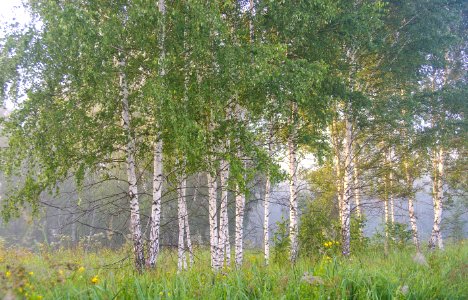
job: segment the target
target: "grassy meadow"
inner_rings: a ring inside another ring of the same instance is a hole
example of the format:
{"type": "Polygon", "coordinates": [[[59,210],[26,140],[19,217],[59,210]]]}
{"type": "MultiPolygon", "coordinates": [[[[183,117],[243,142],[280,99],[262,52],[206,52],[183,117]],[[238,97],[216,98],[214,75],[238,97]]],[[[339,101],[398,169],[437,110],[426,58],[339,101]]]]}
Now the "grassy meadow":
{"type": "Polygon", "coordinates": [[[246,252],[244,265],[241,270],[227,269],[217,273],[211,272],[209,265],[209,253],[204,250],[196,250],[196,264],[189,270],[177,273],[176,266],[177,258],[175,252],[166,251],[161,255],[157,270],[147,271],[140,275],[134,272],[128,250],[103,250],[87,253],[82,249],[32,252],[24,249],[2,247],[0,251],[0,298],[5,299],[468,299],[468,246],[462,242],[448,247],[445,251],[425,252],[426,263],[418,263],[413,260],[414,250],[410,248],[396,251],[391,251],[386,258],[378,247],[353,256],[349,259],[338,257],[302,257],[294,267],[287,264],[272,264],[266,268],[263,264],[262,254],[258,252],[246,252]]]}

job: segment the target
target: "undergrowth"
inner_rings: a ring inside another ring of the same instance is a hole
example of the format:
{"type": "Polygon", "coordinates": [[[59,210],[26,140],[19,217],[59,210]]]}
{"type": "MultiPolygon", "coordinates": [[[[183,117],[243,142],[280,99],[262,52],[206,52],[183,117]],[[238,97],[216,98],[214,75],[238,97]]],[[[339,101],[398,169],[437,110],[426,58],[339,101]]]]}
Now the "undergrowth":
{"type": "Polygon", "coordinates": [[[468,295],[468,246],[462,242],[447,247],[446,251],[424,252],[426,263],[418,263],[413,260],[414,250],[410,248],[395,250],[385,257],[381,248],[377,247],[355,254],[349,258],[334,256],[301,257],[294,266],[284,263],[265,266],[260,252],[250,251],[245,254],[244,265],[241,269],[228,268],[216,273],[211,272],[209,265],[209,252],[202,249],[195,251],[196,263],[191,269],[177,273],[176,254],[172,251],[164,251],[161,255],[155,270],[147,270],[139,275],[133,269],[131,257],[125,248],[117,251],[103,249],[97,252],[87,253],[82,249],[52,251],[44,249],[35,253],[25,249],[0,247],[0,298],[16,299],[466,299],[468,295]]]}

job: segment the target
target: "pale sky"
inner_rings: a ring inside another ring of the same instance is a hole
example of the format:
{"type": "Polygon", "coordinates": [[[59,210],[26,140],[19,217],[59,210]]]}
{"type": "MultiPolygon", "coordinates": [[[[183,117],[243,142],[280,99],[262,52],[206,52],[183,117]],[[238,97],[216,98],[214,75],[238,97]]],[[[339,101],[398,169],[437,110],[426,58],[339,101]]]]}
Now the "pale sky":
{"type": "MultiPolygon", "coordinates": [[[[27,13],[21,6],[21,0],[0,0],[0,17],[1,23],[7,22],[8,23],[15,21],[17,21],[21,23],[25,23],[26,22],[30,19],[27,13]]],[[[3,36],[3,31],[2,34],[3,36]]]]}
{"type": "MultiPolygon", "coordinates": [[[[22,8],[22,0],[0,0],[0,39],[5,35],[4,28],[5,23],[7,24],[15,22],[19,22],[20,24],[24,24],[31,20],[26,10],[22,8]]],[[[8,110],[6,111],[10,111],[14,108],[14,104],[9,101],[4,102],[4,107],[8,110]]]]}

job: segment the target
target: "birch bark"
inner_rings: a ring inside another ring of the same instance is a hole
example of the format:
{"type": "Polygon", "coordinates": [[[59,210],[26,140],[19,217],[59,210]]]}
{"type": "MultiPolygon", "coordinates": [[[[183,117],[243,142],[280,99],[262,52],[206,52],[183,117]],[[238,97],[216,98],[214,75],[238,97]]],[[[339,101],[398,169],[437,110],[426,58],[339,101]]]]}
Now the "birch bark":
{"type": "Polygon", "coordinates": [[[177,189],[178,199],[178,225],[179,229],[178,238],[178,272],[186,268],[186,264],[185,247],[184,239],[185,233],[185,215],[183,202],[185,201],[185,179],[178,178],[178,185],[177,189]]]}
{"type": "Polygon", "coordinates": [[[408,162],[404,161],[405,174],[406,184],[409,191],[408,202],[408,210],[410,222],[412,230],[413,243],[414,243],[416,247],[418,252],[420,251],[420,245],[419,241],[417,223],[417,219],[415,214],[414,201],[414,195],[412,191],[413,187],[414,180],[409,171],[409,169],[408,162]]]}
{"type": "Polygon", "coordinates": [[[341,223],[342,215],[343,193],[343,188],[342,183],[343,185],[341,170],[341,164],[340,147],[336,117],[333,117],[332,125],[330,129],[334,156],[333,155],[333,160],[335,176],[337,192],[338,206],[339,218],[341,223]]]}
{"type": "Polygon", "coordinates": [[[393,189],[393,175],[394,177],[393,170],[393,148],[391,148],[388,153],[388,158],[387,158],[389,169],[389,205],[390,221],[393,229],[393,226],[395,222],[394,202],[393,189]]]}
{"type": "MultiPolygon", "coordinates": [[[[153,199],[151,209],[150,237],[149,244],[148,266],[155,267],[158,254],[159,254],[160,227],[161,211],[161,200],[163,180],[162,172],[163,168],[163,142],[162,137],[158,134],[154,147],[153,158],[153,199]]],[[[160,55],[158,63],[159,65],[159,76],[164,77],[166,72],[165,71],[164,63],[165,57],[165,19],[166,9],[165,0],[158,0],[158,9],[162,16],[161,28],[158,40],[158,46],[160,51],[160,55]]]]}
{"type": "Polygon", "coordinates": [[[219,242],[219,246],[221,247],[221,262],[223,265],[225,260],[227,266],[231,265],[230,264],[230,255],[229,234],[228,210],[228,192],[227,188],[229,173],[229,165],[227,161],[223,159],[221,162],[220,178],[221,192],[220,220],[219,242]]]}
{"type": "Polygon", "coordinates": [[[289,207],[290,211],[289,222],[289,236],[291,245],[290,254],[290,259],[293,263],[296,261],[298,253],[298,242],[297,238],[298,234],[297,213],[298,208],[297,189],[297,159],[296,155],[297,147],[297,130],[296,117],[298,108],[297,107],[297,103],[293,102],[291,104],[291,114],[289,122],[290,129],[290,133],[288,137],[288,145],[289,167],[289,186],[290,192],[289,207]]]}
{"type": "MultiPolygon", "coordinates": [[[[187,193],[185,173],[183,175],[183,185],[184,195],[182,203],[184,226],[186,237],[187,250],[188,250],[190,266],[193,266],[194,261],[190,230],[188,212],[186,198],[186,193],[187,193]]],[[[187,113],[188,104],[189,96],[188,98],[189,90],[189,70],[191,63],[189,56],[189,51],[187,33],[186,27],[185,25],[183,34],[184,38],[183,44],[184,50],[184,90],[183,99],[187,113]]],[[[197,186],[194,192],[193,201],[195,202],[196,198],[197,186]]],[[[188,17],[185,18],[185,23],[188,24],[188,17]]],[[[186,160],[184,162],[184,170],[185,168],[186,160]]]]}
{"type": "Polygon", "coordinates": [[[345,164],[344,168],[343,189],[342,218],[341,219],[342,241],[342,252],[344,256],[349,256],[350,252],[350,205],[353,195],[352,179],[353,175],[352,164],[352,138],[353,140],[352,124],[346,116],[345,118],[345,137],[344,148],[345,164]]]}
{"type": "MultiPolygon", "coordinates": [[[[268,265],[269,263],[270,250],[269,239],[269,224],[270,208],[269,210],[270,202],[270,194],[271,186],[270,177],[270,173],[268,170],[266,177],[265,189],[264,210],[264,221],[263,225],[264,239],[264,254],[265,264],[268,265]]],[[[270,127],[268,139],[268,154],[271,159],[273,154],[272,151],[272,139],[273,133],[271,125],[270,127]]]]}
{"type": "Polygon", "coordinates": [[[209,205],[210,239],[210,248],[211,262],[211,266],[215,271],[219,270],[220,266],[219,257],[219,240],[218,235],[217,214],[217,210],[216,191],[217,187],[216,176],[212,176],[210,172],[207,172],[208,195],[209,199],[209,205]]]}
{"type": "Polygon", "coordinates": [[[442,217],[443,203],[443,187],[444,165],[444,151],[442,147],[438,146],[433,152],[433,195],[434,217],[433,227],[429,244],[430,249],[434,249],[436,246],[440,249],[444,248],[440,226],[442,217]]]}
{"type": "Polygon", "coordinates": [[[354,197],[356,208],[356,212],[357,216],[360,220],[362,219],[361,202],[360,204],[361,192],[359,178],[359,170],[358,166],[357,153],[355,153],[353,159],[353,179],[354,197]]]}
{"type": "Polygon", "coordinates": [[[156,142],[154,149],[154,158],[153,181],[153,200],[151,208],[151,222],[150,231],[149,250],[148,265],[151,267],[155,267],[157,258],[159,251],[160,228],[161,210],[161,201],[163,180],[163,176],[162,172],[163,168],[163,142],[161,138],[156,142]]]}
{"type": "Polygon", "coordinates": [[[184,225],[186,236],[186,240],[187,248],[189,256],[189,267],[193,266],[194,261],[193,250],[191,239],[190,227],[189,224],[188,211],[186,201],[186,183],[184,178],[184,188],[185,192],[183,204],[183,209],[184,225]]]}
{"type": "MultiPolygon", "coordinates": [[[[237,184],[236,187],[235,206],[236,204],[235,215],[235,259],[236,267],[241,267],[243,260],[243,234],[245,202],[245,195],[241,189],[239,184],[237,184]]],[[[244,121],[244,114],[241,107],[237,107],[236,115],[238,120],[242,122],[244,121]]],[[[238,151],[238,156],[241,161],[244,162],[243,157],[242,151],[240,148],[238,151]]]]}
{"type": "Polygon", "coordinates": [[[136,164],[134,156],[135,148],[135,143],[131,129],[131,118],[128,101],[129,93],[126,76],[124,69],[127,63],[122,59],[119,63],[119,79],[121,94],[123,127],[127,137],[126,154],[127,174],[129,185],[130,209],[130,229],[134,246],[135,264],[138,271],[141,272],[145,264],[144,252],[141,228],[140,215],[136,169],[136,164]]]}
{"type": "Polygon", "coordinates": [[[239,267],[242,265],[243,259],[243,226],[244,214],[245,200],[245,196],[238,187],[236,195],[236,218],[235,247],[235,252],[236,266],[239,267]]]}

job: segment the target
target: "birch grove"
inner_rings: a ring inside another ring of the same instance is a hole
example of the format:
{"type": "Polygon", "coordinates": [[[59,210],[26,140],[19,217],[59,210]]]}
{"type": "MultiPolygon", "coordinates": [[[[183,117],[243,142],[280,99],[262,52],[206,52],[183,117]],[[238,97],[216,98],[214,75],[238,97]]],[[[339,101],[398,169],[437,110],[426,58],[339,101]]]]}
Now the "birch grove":
{"type": "MultiPolygon", "coordinates": [[[[77,244],[83,231],[89,240],[102,230],[120,246],[131,240],[136,271],[141,272],[147,267],[158,270],[161,250],[177,246],[177,271],[184,272],[198,260],[194,252],[209,246],[211,269],[219,274],[234,265],[239,271],[250,254],[247,248],[262,248],[265,266],[277,263],[285,252],[293,265],[302,256],[351,256],[355,249],[366,247],[373,227],[384,235],[380,245],[385,251],[410,241],[406,232],[411,229],[412,249],[420,252],[425,239],[431,249],[442,249],[455,235],[449,235],[453,223],[460,227],[453,206],[462,205],[466,187],[464,168],[466,127],[465,114],[467,71],[465,25],[461,2],[417,1],[409,3],[396,1],[252,1],[126,1],[110,4],[93,0],[61,1],[23,1],[35,19],[23,27],[12,24],[0,39],[0,97],[9,110],[0,121],[6,145],[1,147],[0,172],[14,181],[1,197],[2,222],[28,212],[39,215],[50,194],[62,195],[62,186],[74,183],[73,189],[89,194],[66,200],[80,225],[71,224],[71,242],[77,244]],[[422,203],[429,183],[433,205],[430,236],[422,203]],[[274,225],[282,217],[285,222],[274,225]]],[[[63,225],[67,218],[59,217],[57,222],[63,225]]]]}

